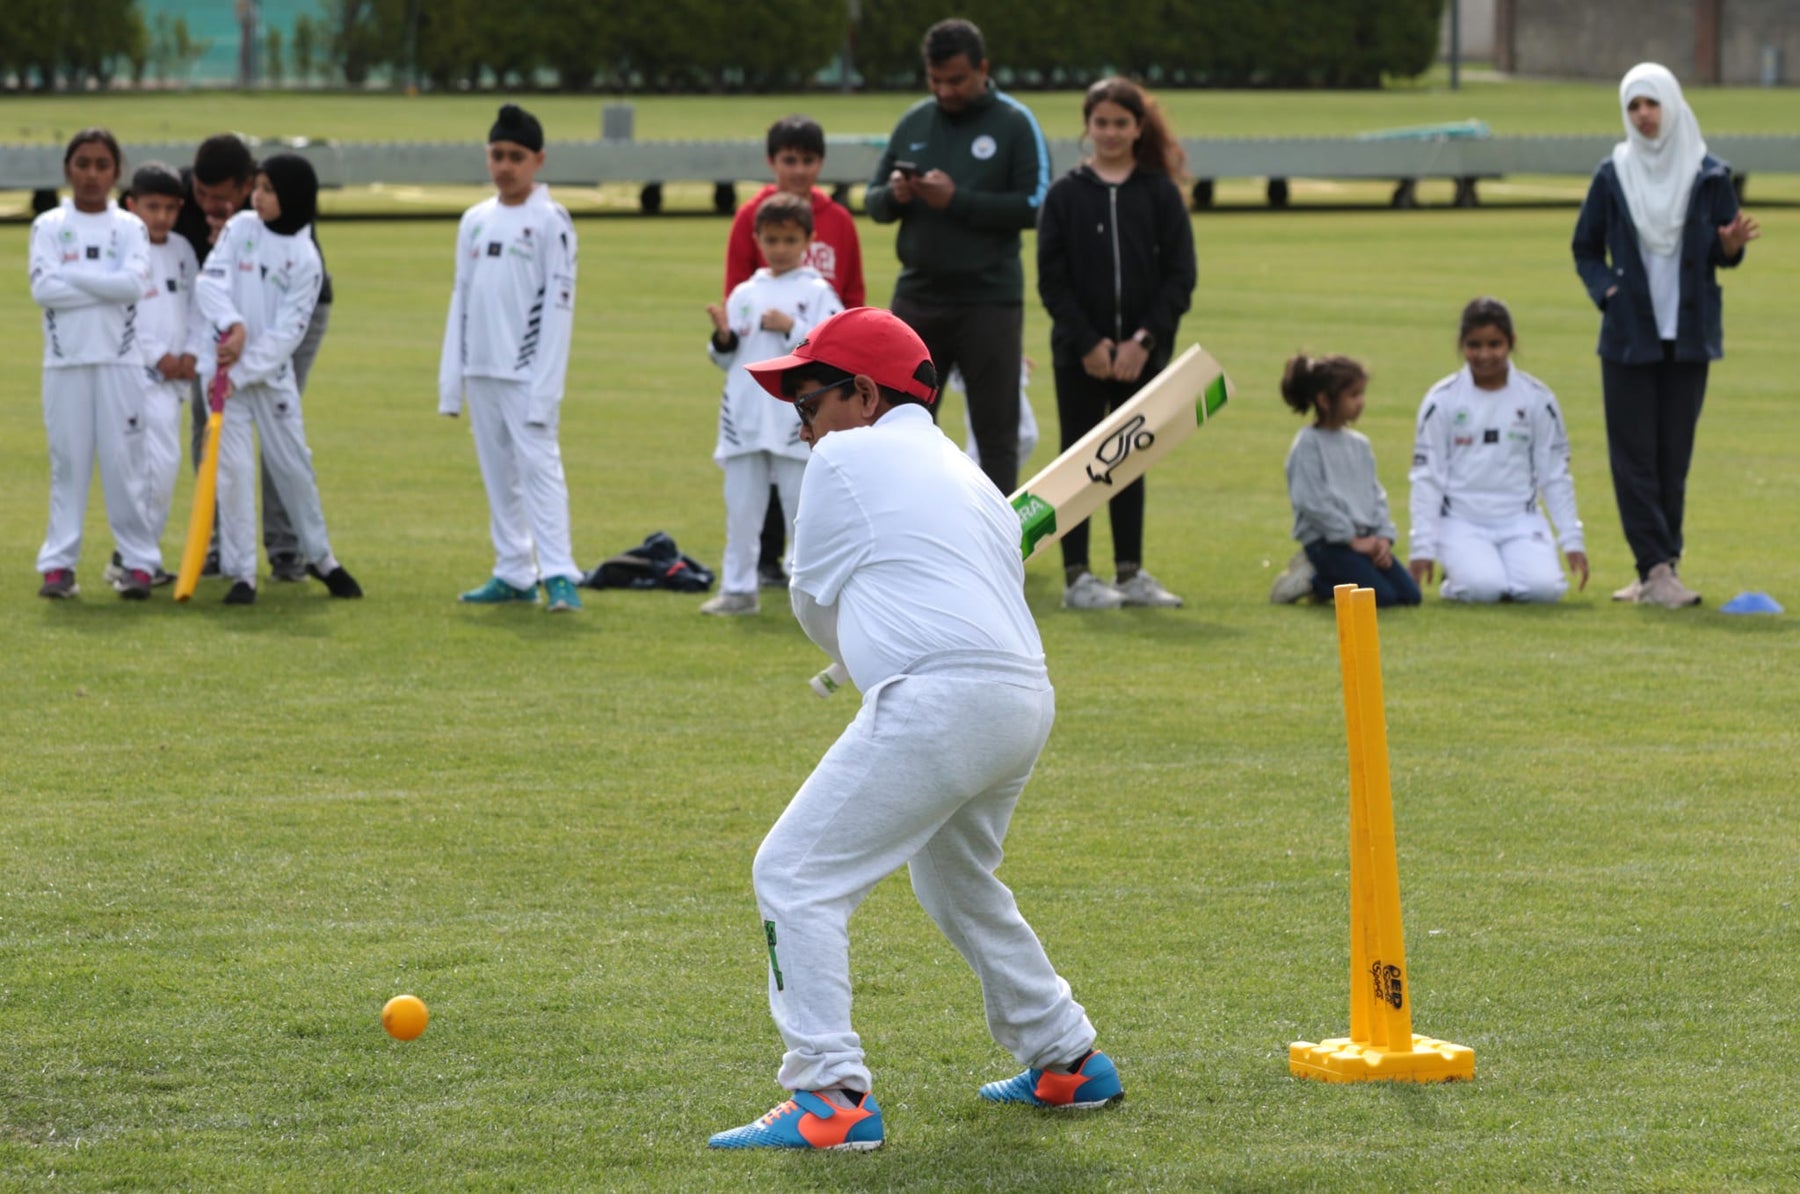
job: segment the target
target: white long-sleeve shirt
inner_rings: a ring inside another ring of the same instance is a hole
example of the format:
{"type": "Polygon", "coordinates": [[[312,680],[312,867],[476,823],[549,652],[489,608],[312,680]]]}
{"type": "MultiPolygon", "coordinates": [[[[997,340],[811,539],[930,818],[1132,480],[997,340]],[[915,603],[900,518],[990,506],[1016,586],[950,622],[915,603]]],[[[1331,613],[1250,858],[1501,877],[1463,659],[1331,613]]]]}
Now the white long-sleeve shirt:
{"type": "Polygon", "coordinates": [[[1373,535],[1395,542],[1398,533],[1392,522],[1386,492],[1379,482],[1372,446],[1366,436],[1348,428],[1324,428],[1312,424],[1302,428],[1291,445],[1285,467],[1294,521],[1293,538],[1304,545],[1316,542],[1344,544],[1353,539],[1373,535]]]}
{"type": "Polygon", "coordinates": [[[1571,451],[1554,393],[1534,377],[1510,364],[1505,387],[1490,391],[1477,387],[1467,366],[1431,387],[1421,403],[1410,475],[1410,559],[1438,559],[1438,527],[1445,514],[1479,522],[1499,522],[1537,509],[1540,498],[1558,533],[1558,546],[1565,552],[1586,550],[1569,465],[1571,451]]]}
{"type": "Polygon", "coordinates": [[[45,368],[114,363],[138,366],[137,305],[150,284],[147,234],[140,219],[109,201],[103,213],[78,212],[69,198],[40,216],[32,223],[28,266],[32,299],[44,309],[45,368]]]}
{"type": "Polygon", "coordinates": [[[439,369],[439,413],[454,415],[462,411],[464,378],[477,377],[528,384],[527,419],[533,423],[549,423],[563,395],[572,328],[577,256],[577,237],[567,210],[550,198],[549,188],[539,183],[523,204],[505,205],[495,196],[465,211],[458,230],[454,281],[439,369]]]}
{"type": "Polygon", "coordinates": [[[205,351],[204,323],[195,309],[195,290],[199,272],[198,259],[188,240],[172,234],[161,244],[148,244],[150,283],[138,304],[137,325],[143,360],[152,385],[165,382],[156,365],[164,356],[190,354],[198,361],[205,351]]]}
{"type": "Polygon", "coordinates": [[[217,372],[216,338],[235,324],[242,323],[246,331],[245,351],[229,371],[234,387],[259,384],[299,394],[290,359],[306,334],[323,282],[323,266],[307,225],[290,236],[271,232],[253,212],[243,212],[228,221],[207,258],[196,289],[197,308],[209,331],[199,361],[203,379],[217,372]]]}
{"type": "Polygon", "coordinates": [[[816,270],[803,266],[775,276],[764,266],[733,290],[725,305],[730,328],[739,338],[732,352],[720,352],[709,336],[707,344],[709,358],[727,374],[721,397],[719,425],[713,458],[720,463],[731,457],[761,451],[806,461],[811,452],[800,438],[800,421],[791,404],[774,399],[747,371],[746,365],[789,354],[819,322],[843,309],[836,293],[816,270]],[[777,310],[793,318],[793,327],[786,333],[762,329],[763,314],[777,310]]]}

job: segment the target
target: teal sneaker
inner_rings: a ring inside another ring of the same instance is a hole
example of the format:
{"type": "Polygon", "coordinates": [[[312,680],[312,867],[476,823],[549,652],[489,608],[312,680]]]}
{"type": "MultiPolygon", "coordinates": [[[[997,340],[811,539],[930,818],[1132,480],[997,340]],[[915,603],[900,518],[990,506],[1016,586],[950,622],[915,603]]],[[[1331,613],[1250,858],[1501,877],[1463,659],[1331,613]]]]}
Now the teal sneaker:
{"type": "Polygon", "coordinates": [[[842,1108],[813,1092],[796,1090],[792,1097],[750,1124],[712,1135],[707,1147],[720,1149],[873,1150],[883,1143],[884,1135],[881,1111],[871,1094],[863,1093],[856,1108],[842,1108]]]}
{"type": "Polygon", "coordinates": [[[462,593],[459,597],[459,602],[474,604],[501,604],[523,602],[535,603],[537,599],[537,589],[535,584],[523,589],[517,588],[497,577],[490,577],[486,583],[479,587],[462,593]]]}
{"type": "Polygon", "coordinates": [[[1121,1080],[1115,1066],[1105,1054],[1091,1050],[1069,1074],[1031,1068],[1008,1080],[986,1084],[979,1089],[980,1097],[990,1102],[1019,1103],[1042,1108],[1067,1109],[1093,1109],[1120,1101],[1124,1098],[1121,1080]]]}
{"type": "Polygon", "coordinates": [[[565,577],[550,577],[544,582],[548,601],[546,608],[547,612],[572,612],[582,610],[582,602],[574,582],[565,577]]]}

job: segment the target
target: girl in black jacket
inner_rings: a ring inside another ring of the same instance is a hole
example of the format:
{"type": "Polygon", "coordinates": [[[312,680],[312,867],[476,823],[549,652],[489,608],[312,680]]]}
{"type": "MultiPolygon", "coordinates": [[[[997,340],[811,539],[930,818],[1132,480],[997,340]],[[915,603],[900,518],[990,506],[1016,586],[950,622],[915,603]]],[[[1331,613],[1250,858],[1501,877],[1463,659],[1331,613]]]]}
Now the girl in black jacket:
{"type": "MultiPolygon", "coordinates": [[[[1196,276],[1191,221],[1177,181],[1185,157],[1160,112],[1143,88],[1116,76],[1090,86],[1082,108],[1086,135],[1094,154],[1049,188],[1038,225],[1038,290],[1052,320],[1053,365],[1063,450],[1073,445],[1168,363],[1181,316],[1187,311],[1196,276]]],[[[1182,601],[1141,568],[1144,484],[1142,478],[1115,495],[1109,504],[1116,577],[1110,585],[1089,572],[1087,523],[1069,530],[1061,540],[1065,571],[1064,607],[1096,609],[1136,606],[1180,606],[1182,601]]]]}

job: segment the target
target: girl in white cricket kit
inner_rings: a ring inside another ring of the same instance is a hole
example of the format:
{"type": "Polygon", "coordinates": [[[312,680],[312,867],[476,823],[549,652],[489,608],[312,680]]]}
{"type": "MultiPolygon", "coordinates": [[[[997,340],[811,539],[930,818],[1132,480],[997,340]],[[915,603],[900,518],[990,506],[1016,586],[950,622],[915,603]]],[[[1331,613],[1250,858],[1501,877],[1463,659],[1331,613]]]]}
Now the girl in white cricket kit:
{"type": "Polygon", "coordinates": [[[478,460],[490,506],[490,530],[496,558],[492,576],[485,584],[461,594],[460,601],[477,604],[535,603],[541,576],[550,613],[580,610],[579,570],[572,555],[568,493],[557,434],[571,335],[577,252],[576,235],[569,215],[534,178],[545,161],[543,131],[535,116],[507,103],[489,132],[487,165],[498,194],[466,211],[459,226],[454,281],[439,371],[439,413],[456,418],[467,397],[478,460]]]}
{"type": "Polygon", "coordinates": [[[218,469],[220,569],[233,583],[224,600],[228,604],[252,604],[256,598],[257,435],[261,437],[262,461],[295,525],[309,574],[324,582],[333,598],[361,598],[363,590],[332,554],[301,414],[300,395],[291,359],[308,328],[322,286],[323,267],[309,230],[316,210],[317,178],[309,162],[297,155],[282,154],[260,163],[251,194],[253,209],[228,220],[206,262],[197,290],[197,305],[216,341],[201,360],[202,392],[218,370],[227,370],[232,389],[225,404],[218,469]]]}
{"type": "Polygon", "coordinates": [[[1429,584],[1439,563],[1444,571],[1443,598],[1468,602],[1556,602],[1568,587],[1556,554],[1560,545],[1583,590],[1588,580],[1588,565],[1569,463],[1570,447],[1555,396],[1539,381],[1510,362],[1516,339],[1509,309],[1495,298],[1477,298],[1465,306],[1458,335],[1465,368],[1434,385],[1421,402],[1411,472],[1410,574],[1419,585],[1429,584]],[[1555,522],[1555,536],[1542,508],[1546,505],[1555,522]]]}
{"type": "Polygon", "coordinates": [[[726,541],[720,594],[701,605],[701,612],[716,615],[754,614],[759,611],[757,562],[771,484],[776,488],[785,517],[787,542],[792,542],[794,514],[809,452],[800,436],[801,424],[789,406],[774,402],[744,366],[789,353],[820,322],[843,308],[835,291],[816,270],[803,265],[814,227],[810,199],[779,191],[762,201],[754,214],[754,238],[767,264],[734,289],[724,305],[707,305],[715,330],[707,346],[710,359],[728,374],[721,397],[718,434],[712,458],[725,472],[726,541]]]}
{"type": "MultiPolygon", "coordinates": [[[[135,172],[127,205],[146,224],[151,282],[138,306],[138,327],[146,380],[143,470],[145,517],[154,538],[160,542],[170,516],[171,504],[182,461],[182,420],[199,358],[206,350],[205,325],[193,305],[199,269],[196,253],[185,237],[170,234],[184,201],[180,177],[166,165],[150,162],[135,172]]],[[[175,577],[159,569],[154,582],[163,585],[175,577]]]]}
{"type": "Polygon", "coordinates": [[[56,599],[74,596],[91,471],[98,456],[108,520],[123,567],[115,587],[124,599],[146,599],[161,562],[156,540],[144,518],[141,480],[145,390],[136,327],[136,305],[149,285],[147,237],[141,220],[117,207],[108,196],[120,177],[122,158],[116,139],[105,129],[89,128],[75,135],[65,151],[64,170],[73,195],[32,222],[28,268],[32,299],[44,309],[44,369],[42,398],[50,458],[50,506],[47,533],[37,557],[41,597],[56,599]]]}
{"type": "Polygon", "coordinates": [[[752,875],[768,953],[770,1006],[787,1050],[776,1078],[793,1096],[756,1121],[711,1137],[712,1148],[875,1148],[885,1133],[860,1038],[852,1029],[848,924],[854,909],[883,878],[905,864],[918,900],[980,979],[990,1034],[1027,1068],[977,1092],[990,1102],[1073,1108],[1103,1107],[1124,1095],[1114,1063],[1093,1048],[1096,1032],[996,874],[1011,816],[1050,732],[1056,706],[1036,625],[1024,599],[1018,520],[1004,496],[932,421],[937,376],[923,340],[888,310],[851,308],[821,324],[790,355],[749,367],[761,385],[796,408],[813,451],[800,493],[790,599],[808,636],[846,669],[864,695],[858,714],[804,783],[757,852],[752,875]]]}

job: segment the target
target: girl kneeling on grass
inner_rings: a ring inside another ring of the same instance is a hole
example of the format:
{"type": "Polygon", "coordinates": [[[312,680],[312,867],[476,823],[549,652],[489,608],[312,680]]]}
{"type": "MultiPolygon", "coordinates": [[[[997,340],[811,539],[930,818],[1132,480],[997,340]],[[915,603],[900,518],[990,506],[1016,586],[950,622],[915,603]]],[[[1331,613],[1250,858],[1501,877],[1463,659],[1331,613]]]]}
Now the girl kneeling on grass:
{"type": "Polygon", "coordinates": [[[1431,387],[1420,406],[1411,473],[1411,577],[1421,585],[1431,582],[1437,562],[1444,566],[1443,598],[1476,603],[1558,601],[1569,587],[1556,554],[1560,545],[1582,590],[1588,581],[1588,566],[1569,462],[1569,443],[1554,394],[1537,379],[1512,365],[1510,357],[1516,342],[1510,311],[1496,298],[1476,298],[1464,308],[1458,338],[1466,367],[1431,387]],[[1555,538],[1539,498],[1556,522],[1555,538]]]}
{"type": "Polygon", "coordinates": [[[1339,355],[1316,358],[1298,354],[1287,363],[1280,387],[1285,403],[1299,414],[1313,413],[1314,423],[1298,432],[1287,457],[1286,476],[1295,518],[1293,536],[1303,546],[1271,591],[1271,601],[1290,604],[1310,592],[1321,601],[1331,601],[1334,585],[1353,584],[1375,590],[1378,606],[1418,605],[1422,597],[1406,566],[1391,553],[1398,533],[1391,521],[1386,494],[1378,480],[1374,456],[1368,438],[1348,427],[1364,410],[1367,373],[1358,361],[1339,355]]]}
{"type": "Polygon", "coordinates": [[[254,210],[230,218],[208,258],[195,292],[199,309],[220,341],[202,362],[203,392],[217,370],[228,370],[231,384],[220,439],[217,486],[221,572],[234,581],[224,600],[228,604],[252,604],[256,598],[256,455],[253,431],[261,437],[262,461],[295,525],[309,574],[324,582],[333,598],[361,598],[363,590],[332,554],[301,416],[300,394],[291,360],[310,323],[323,281],[322,262],[310,234],[319,185],[310,163],[296,155],[282,153],[260,164],[251,195],[254,210]]]}

